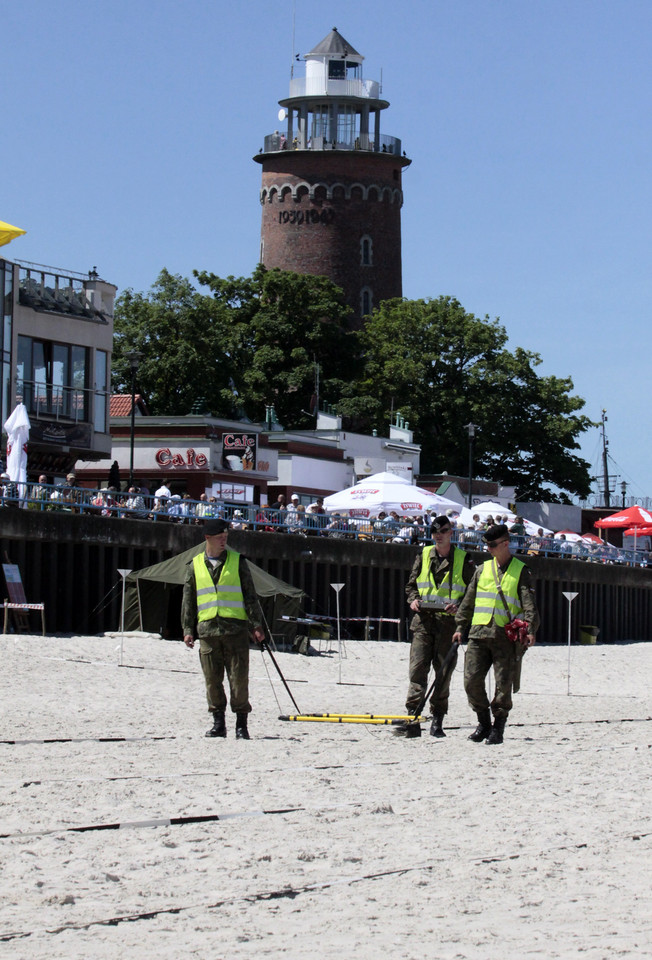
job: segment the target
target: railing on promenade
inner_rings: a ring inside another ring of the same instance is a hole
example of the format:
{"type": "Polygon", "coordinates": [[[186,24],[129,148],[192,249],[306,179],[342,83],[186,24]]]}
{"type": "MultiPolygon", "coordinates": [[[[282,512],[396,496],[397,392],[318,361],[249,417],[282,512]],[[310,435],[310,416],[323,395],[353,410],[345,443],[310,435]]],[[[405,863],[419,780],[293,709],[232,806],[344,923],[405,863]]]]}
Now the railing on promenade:
{"type": "MultiPolygon", "coordinates": [[[[56,485],[29,483],[22,485],[0,485],[0,508],[22,507],[29,510],[56,511],[132,520],[201,525],[206,519],[218,517],[226,519],[234,530],[243,530],[326,537],[333,539],[370,541],[412,545],[431,543],[425,523],[388,520],[355,520],[336,515],[282,510],[247,504],[236,504],[213,497],[202,500],[194,500],[186,496],[159,497],[115,491],[111,488],[91,489],[62,484],[56,485]]],[[[509,539],[514,553],[606,564],[633,565],[647,567],[649,562],[647,551],[616,547],[606,543],[561,540],[548,536],[541,537],[513,535],[509,539]]],[[[452,541],[465,549],[484,551],[481,531],[454,529],[452,541]]]]}
{"type": "MultiPolygon", "coordinates": [[[[90,634],[120,629],[120,569],[140,570],[203,543],[202,528],[194,523],[144,522],[92,513],[4,508],[0,510],[0,553],[20,566],[28,600],[45,603],[49,631],[90,634]]],[[[282,532],[233,529],[228,539],[231,545],[269,573],[305,591],[304,609],[311,615],[336,616],[334,582],[346,584],[340,595],[341,618],[401,619],[406,627],[410,616],[404,588],[421,545],[382,540],[294,534],[282,532]]],[[[577,641],[581,624],[597,626],[603,642],[649,640],[652,636],[652,570],[637,566],[580,562],[562,557],[539,554],[523,557],[530,568],[542,621],[540,642],[567,642],[568,604],[564,592],[577,591],[577,599],[571,604],[572,638],[577,641]]],[[[180,587],[171,585],[161,591],[160,625],[162,634],[176,639],[180,632],[180,587]]],[[[488,556],[467,546],[473,558],[479,563],[488,556]]]]}

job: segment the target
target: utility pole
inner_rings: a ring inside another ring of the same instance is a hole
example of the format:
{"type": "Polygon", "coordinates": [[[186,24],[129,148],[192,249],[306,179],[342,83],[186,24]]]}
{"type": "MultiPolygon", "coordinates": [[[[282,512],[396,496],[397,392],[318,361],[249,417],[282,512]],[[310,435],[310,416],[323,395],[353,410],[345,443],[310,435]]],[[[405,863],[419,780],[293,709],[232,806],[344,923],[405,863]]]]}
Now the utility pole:
{"type": "Polygon", "coordinates": [[[605,425],[607,421],[606,410],[602,409],[602,430],[603,452],[602,456],[603,460],[603,472],[604,494],[604,506],[608,508],[611,506],[610,501],[609,472],[608,474],[608,441],[606,434],[605,425]]]}

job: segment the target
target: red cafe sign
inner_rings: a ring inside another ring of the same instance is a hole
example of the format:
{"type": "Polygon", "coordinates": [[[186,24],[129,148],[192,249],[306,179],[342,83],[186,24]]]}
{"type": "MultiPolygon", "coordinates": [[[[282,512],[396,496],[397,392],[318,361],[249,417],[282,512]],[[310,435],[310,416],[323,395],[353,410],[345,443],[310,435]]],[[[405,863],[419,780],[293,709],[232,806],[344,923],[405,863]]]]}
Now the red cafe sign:
{"type": "Polygon", "coordinates": [[[208,458],[202,453],[197,453],[192,447],[186,450],[185,457],[180,453],[174,453],[168,448],[156,450],[155,457],[156,464],[162,468],[179,467],[197,468],[202,469],[208,467],[208,458]]]}

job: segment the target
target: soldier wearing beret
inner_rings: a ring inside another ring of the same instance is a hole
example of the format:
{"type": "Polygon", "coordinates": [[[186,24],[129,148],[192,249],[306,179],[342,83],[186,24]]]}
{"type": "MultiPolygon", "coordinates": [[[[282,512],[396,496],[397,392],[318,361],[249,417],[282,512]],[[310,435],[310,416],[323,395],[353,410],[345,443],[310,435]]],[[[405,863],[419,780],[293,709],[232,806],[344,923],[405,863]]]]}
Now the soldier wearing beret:
{"type": "Polygon", "coordinates": [[[227,703],[223,684],[225,669],[229,680],[231,709],[236,715],[236,739],[249,739],[248,715],[251,710],[248,687],[249,671],[249,645],[250,635],[258,643],[263,642],[262,614],[249,569],[244,557],[227,547],[229,524],[221,518],[207,520],[203,527],[206,542],[205,551],[198,554],[189,562],[183,590],[182,623],[185,644],[193,649],[197,633],[200,643],[200,660],[205,679],[208,708],[213,717],[213,727],[206,732],[206,737],[227,737],[225,714],[227,703]]]}
{"type": "Polygon", "coordinates": [[[477,715],[478,726],[468,739],[475,742],[502,743],[507,718],[512,708],[512,693],[519,689],[521,659],[526,649],[535,643],[535,635],[539,625],[539,617],[531,585],[530,571],[523,562],[511,554],[509,532],[504,524],[492,524],[482,535],[490,555],[489,559],[477,569],[455,616],[457,629],[453,639],[463,642],[468,638],[464,675],[465,689],[470,705],[477,715]],[[523,643],[508,639],[504,627],[515,617],[527,622],[527,635],[523,643]],[[486,690],[486,675],[493,666],[496,692],[490,705],[486,690]]]}
{"type": "Polygon", "coordinates": [[[409,676],[410,681],[406,702],[407,713],[413,714],[419,707],[427,690],[428,675],[432,664],[435,672],[435,682],[431,698],[432,721],[430,735],[444,738],[443,719],[448,710],[450,682],[455,663],[443,670],[444,661],[451,649],[455,624],[454,615],[474,572],[474,564],[465,552],[451,544],[452,526],[448,516],[438,516],[431,522],[430,533],[435,544],[425,547],[414,563],[406,588],[407,603],[414,614],[411,623],[413,638],[410,651],[409,676]]]}

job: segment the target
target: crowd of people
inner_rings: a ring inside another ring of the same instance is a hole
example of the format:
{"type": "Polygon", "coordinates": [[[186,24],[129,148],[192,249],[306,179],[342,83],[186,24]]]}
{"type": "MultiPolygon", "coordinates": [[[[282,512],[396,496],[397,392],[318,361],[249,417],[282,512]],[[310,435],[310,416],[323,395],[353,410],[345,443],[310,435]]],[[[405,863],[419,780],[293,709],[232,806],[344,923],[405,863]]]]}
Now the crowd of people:
{"type": "MultiPolygon", "coordinates": [[[[429,531],[435,512],[400,517],[396,511],[380,511],[376,517],[361,518],[326,512],[322,496],[309,503],[302,503],[298,494],[294,492],[287,501],[283,493],[270,505],[233,504],[206,493],[194,500],[186,490],[172,492],[168,481],[148,487],[132,485],[121,491],[116,483],[100,490],[79,486],[75,473],[69,473],[64,481],[52,485],[44,474],[38,477],[38,482],[25,484],[21,490],[5,473],[0,476],[0,507],[63,511],[126,519],[200,525],[209,519],[219,518],[228,520],[232,529],[361,540],[417,545],[429,542],[429,531]]],[[[494,524],[507,525],[512,548],[519,554],[537,555],[606,563],[629,563],[648,564],[647,552],[620,549],[595,539],[568,539],[564,533],[555,534],[540,527],[533,533],[531,524],[526,525],[523,517],[507,513],[486,516],[474,515],[470,524],[461,524],[457,510],[448,509],[446,514],[451,524],[453,542],[466,549],[484,551],[483,533],[494,524]]]]}

